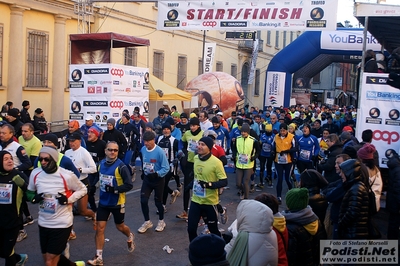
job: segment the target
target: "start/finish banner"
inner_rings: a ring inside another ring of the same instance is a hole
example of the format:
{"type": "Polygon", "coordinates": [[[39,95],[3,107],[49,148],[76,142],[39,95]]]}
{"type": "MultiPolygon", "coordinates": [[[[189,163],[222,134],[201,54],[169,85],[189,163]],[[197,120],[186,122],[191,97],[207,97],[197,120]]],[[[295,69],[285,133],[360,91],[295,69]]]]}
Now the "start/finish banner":
{"type": "Polygon", "coordinates": [[[360,108],[357,113],[357,139],[362,140],[361,135],[364,130],[369,129],[373,131],[373,138],[372,143],[376,148],[379,154],[380,167],[386,167],[387,160],[386,155],[394,150],[398,153],[400,153],[400,90],[386,84],[389,74],[364,73],[360,93],[360,108]]]}
{"type": "Polygon", "coordinates": [[[212,29],[219,30],[283,30],[290,31],[297,30],[301,31],[316,30],[336,30],[336,21],[338,0],[330,0],[286,1],[278,1],[260,0],[256,1],[244,0],[208,0],[196,1],[178,0],[172,1],[158,0],[158,16],[157,29],[162,30],[208,30],[212,29]]]}

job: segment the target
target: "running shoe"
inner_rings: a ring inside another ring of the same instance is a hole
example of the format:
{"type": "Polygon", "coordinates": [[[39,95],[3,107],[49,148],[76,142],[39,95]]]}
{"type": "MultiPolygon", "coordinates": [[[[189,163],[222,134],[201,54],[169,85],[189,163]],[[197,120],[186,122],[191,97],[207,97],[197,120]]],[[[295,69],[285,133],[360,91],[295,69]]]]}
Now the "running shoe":
{"type": "Polygon", "coordinates": [[[75,261],[74,264],[75,262],[76,266],[85,266],[85,262],[83,261],[75,261]]]}
{"type": "Polygon", "coordinates": [[[69,238],[69,240],[75,240],[76,238],[76,232],[75,234],[74,230],[71,230],[69,238]]]}
{"type": "Polygon", "coordinates": [[[282,198],[280,197],[276,198],[278,199],[278,203],[281,204],[282,204],[282,198]]]}
{"type": "Polygon", "coordinates": [[[263,183],[259,183],[258,185],[257,183],[257,187],[263,189],[264,188],[264,184],[263,183]]]}
{"type": "Polygon", "coordinates": [[[27,216],[23,223],[23,227],[24,226],[30,225],[34,223],[34,220],[32,216],[27,216]]]}
{"type": "Polygon", "coordinates": [[[70,257],[70,246],[68,242],[67,242],[66,246],[64,250],[64,255],[68,260],[70,257]]]}
{"type": "Polygon", "coordinates": [[[179,190],[174,190],[172,194],[171,193],[171,197],[170,204],[173,204],[176,200],[179,195],[180,197],[180,193],[181,194],[179,190]]]}
{"type": "Polygon", "coordinates": [[[226,207],[223,207],[223,213],[220,214],[221,218],[221,222],[222,224],[226,224],[226,223],[228,220],[228,216],[226,207]]]}
{"type": "Polygon", "coordinates": [[[188,219],[188,215],[186,211],[184,211],[180,214],[176,215],[176,218],[183,219],[183,220],[187,220],[188,219]]]}
{"type": "Polygon", "coordinates": [[[255,191],[255,184],[253,183],[251,183],[250,187],[249,192],[252,193],[255,191]]]}
{"type": "Polygon", "coordinates": [[[16,241],[19,242],[20,242],[26,238],[27,236],[27,232],[24,230],[20,230],[16,241]]]}
{"type": "Polygon", "coordinates": [[[273,188],[273,184],[271,179],[268,179],[268,188],[273,188]]]}
{"type": "Polygon", "coordinates": [[[97,255],[96,255],[93,260],[89,260],[86,262],[90,265],[94,265],[101,266],[103,265],[103,259],[98,257],[97,255]]]}
{"type": "Polygon", "coordinates": [[[129,247],[127,247],[129,252],[133,252],[134,251],[136,246],[134,240],[134,234],[131,232],[129,237],[127,241],[127,246],[129,247]]]}
{"type": "Polygon", "coordinates": [[[163,221],[165,220],[159,220],[159,221],[155,230],[155,231],[160,232],[161,232],[165,229],[166,225],[167,224],[163,221]]]}
{"type": "Polygon", "coordinates": [[[26,254],[19,254],[21,258],[20,261],[15,264],[17,266],[24,266],[28,259],[28,255],[26,254]]]}
{"type": "Polygon", "coordinates": [[[146,220],[138,230],[139,233],[144,233],[149,229],[153,227],[153,225],[151,221],[149,219],[147,222],[146,220]]]}
{"type": "Polygon", "coordinates": [[[201,233],[202,235],[206,234],[210,234],[210,232],[207,225],[205,224],[203,229],[201,233]]]}

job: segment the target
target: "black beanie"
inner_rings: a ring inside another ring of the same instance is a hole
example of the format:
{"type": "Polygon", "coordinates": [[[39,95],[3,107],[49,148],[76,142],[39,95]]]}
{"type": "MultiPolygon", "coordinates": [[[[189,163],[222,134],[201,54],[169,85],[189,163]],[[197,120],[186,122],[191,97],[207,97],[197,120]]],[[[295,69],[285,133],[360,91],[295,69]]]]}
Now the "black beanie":
{"type": "Polygon", "coordinates": [[[281,123],[279,127],[279,129],[283,129],[288,130],[288,128],[287,124],[283,123],[281,123]]]}
{"type": "Polygon", "coordinates": [[[207,265],[225,261],[226,259],[226,253],[224,249],[225,245],[225,241],[220,237],[214,234],[205,234],[199,236],[192,240],[189,246],[189,259],[192,265],[194,266],[207,265]]]}
{"type": "Polygon", "coordinates": [[[212,150],[214,143],[214,141],[209,137],[203,137],[198,141],[204,142],[206,144],[210,151],[212,150]]]}
{"type": "Polygon", "coordinates": [[[192,125],[196,125],[200,126],[200,122],[199,118],[195,117],[193,117],[192,119],[191,117],[189,124],[192,125]]]}
{"type": "Polygon", "coordinates": [[[54,134],[52,133],[50,133],[46,135],[44,139],[44,141],[47,140],[51,142],[57,147],[58,147],[59,141],[58,142],[58,137],[54,134]]]}
{"type": "Polygon", "coordinates": [[[163,125],[162,123],[162,129],[169,128],[167,129],[172,130],[171,127],[172,126],[168,123],[164,123],[163,125]]]}
{"type": "Polygon", "coordinates": [[[241,132],[245,132],[250,133],[250,128],[249,124],[245,123],[244,122],[241,128],[241,132]]]}

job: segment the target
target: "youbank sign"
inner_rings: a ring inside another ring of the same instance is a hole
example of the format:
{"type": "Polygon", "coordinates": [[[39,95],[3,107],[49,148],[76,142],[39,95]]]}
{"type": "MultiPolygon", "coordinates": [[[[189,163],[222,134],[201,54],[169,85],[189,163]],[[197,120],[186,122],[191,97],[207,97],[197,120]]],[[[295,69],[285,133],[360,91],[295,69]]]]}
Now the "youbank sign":
{"type": "MultiPolygon", "coordinates": [[[[362,49],[363,39],[364,39],[362,31],[321,31],[321,49],[332,50],[358,50],[362,49]]],[[[368,32],[366,40],[367,49],[371,49],[378,52],[381,48],[381,46],[375,38],[368,32]]]]}

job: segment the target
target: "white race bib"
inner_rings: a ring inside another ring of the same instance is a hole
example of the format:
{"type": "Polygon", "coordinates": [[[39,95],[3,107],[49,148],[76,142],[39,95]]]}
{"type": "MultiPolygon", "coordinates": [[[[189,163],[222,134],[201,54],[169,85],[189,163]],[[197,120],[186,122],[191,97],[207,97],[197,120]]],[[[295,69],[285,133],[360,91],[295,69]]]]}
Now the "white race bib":
{"type": "Polygon", "coordinates": [[[307,150],[300,150],[299,156],[304,160],[309,160],[310,158],[310,154],[311,152],[307,150]]]}
{"type": "Polygon", "coordinates": [[[238,159],[240,164],[248,164],[249,160],[249,156],[246,154],[239,154],[239,155],[238,159]]]}
{"type": "Polygon", "coordinates": [[[150,174],[155,173],[154,167],[154,163],[143,163],[143,170],[146,175],[150,174]]]}
{"type": "Polygon", "coordinates": [[[197,153],[198,142],[194,140],[189,140],[188,145],[188,151],[192,152],[197,153]]]}
{"type": "Polygon", "coordinates": [[[280,155],[280,153],[277,154],[278,158],[278,164],[287,164],[288,162],[287,154],[286,153],[282,155],[280,155]]]}
{"type": "Polygon", "coordinates": [[[262,146],[263,151],[266,152],[271,152],[271,144],[267,143],[263,143],[262,146]]]}
{"type": "Polygon", "coordinates": [[[12,202],[12,196],[13,184],[0,184],[0,204],[11,204],[12,202]]]}
{"type": "Polygon", "coordinates": [[[203,197],[202,198],[206,197],[206,189],[202,187],[201,186],[196,179],[194,179],[193,186],[193,194],[199,197],[203,197]]]}
{"type": "Polygon", "coordinates": [[[100,183],[100,190],[104,192],[106,192],[105,187],[106,185],[111,186],[113,186],[113,182],[112,181],[114,177],[115,176],[106,175],[102,174],[101,173],[99,177],[100,183]]]}
{"type": "Polygon", "coordinates": [[[59,206],[57,198],[56,199],[55,195],[48,194],[44,194],[43,197],[43,201],[41,201],[39,207],[39,211],[42,212],[51,214],[55,214],[57,211],[59,206]]]}

